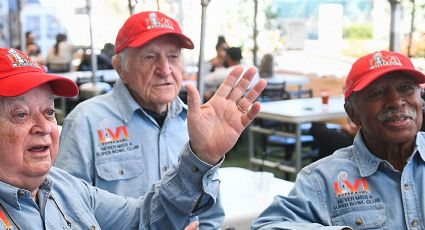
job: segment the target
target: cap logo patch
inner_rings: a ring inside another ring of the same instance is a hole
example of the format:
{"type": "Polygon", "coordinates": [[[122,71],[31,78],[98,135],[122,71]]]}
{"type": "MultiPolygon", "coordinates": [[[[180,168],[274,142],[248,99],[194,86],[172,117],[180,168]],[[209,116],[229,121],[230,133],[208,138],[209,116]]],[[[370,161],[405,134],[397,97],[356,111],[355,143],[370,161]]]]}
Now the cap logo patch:
{"type": "Polygon", "coordinates": [[[390,55],[384,55],[384,54],[380,52],[376,52],[370,61],[370,68],[371,70],[382,66],[391,65],[395,65],[402,66],[402,64],[399,59],[398,57],[390,55]]]}
{"type": "Polygon", "coordinates": [[[7,55],[7,56],[11,62],[11,66],[14,67],[35,67],[41,69],[41,67],[32,59],[28,57],[24,56],[18,52],[14,49],[9,49],[7,55]]]}
{"type": "Polygon", "coordinates": [[[154,12],[153,12],[149,14],[149,17],[147,25],[147,29],[163,28],[167,28],[173,30],[174,30],[174,28],[171,21],[168,19],[163,17],[159,18],[158,18],[156,13],[154,12]]]}

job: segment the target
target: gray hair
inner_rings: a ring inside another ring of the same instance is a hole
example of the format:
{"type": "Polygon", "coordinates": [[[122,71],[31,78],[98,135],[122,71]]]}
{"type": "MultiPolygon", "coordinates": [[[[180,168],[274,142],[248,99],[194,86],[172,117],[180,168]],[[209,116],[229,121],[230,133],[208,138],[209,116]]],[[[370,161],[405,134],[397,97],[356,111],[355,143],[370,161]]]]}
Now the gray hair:
{"type": "Polygon", "coordinates": [[[124,50],[114,56],[119,60],[122,70],[124,70],[122,71],[128,72],[128,51],[129,50],[125,49],[124,50]]]}

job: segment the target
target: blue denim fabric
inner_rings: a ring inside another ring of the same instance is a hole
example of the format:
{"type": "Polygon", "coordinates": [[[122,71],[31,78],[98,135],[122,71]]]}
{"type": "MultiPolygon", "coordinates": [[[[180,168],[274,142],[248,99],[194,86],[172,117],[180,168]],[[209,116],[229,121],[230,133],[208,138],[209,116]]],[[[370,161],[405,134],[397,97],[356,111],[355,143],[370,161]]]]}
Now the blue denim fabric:
{"type": "MultiPolygon", "coordinates": [[[[137,199],[131,198],[125,198],[94,187],[58,168],[53,167],[37,193],[39,201],[37,205],[31,197],[30,191],[21,189],[0,181],[0,196],[1,210],[12,225],[12,229],[38,230],[43,229],[182,229],[188,225],[193,216],[198,215],[215,204],[219,183],[216,179],[217,170],[221,163],[213,167],[202,162],[192,153],[187,144],[181,156],[179,163],[170,169],[156,185],[152,186],[145,196],[137,199]],[[206,202],[196,205],[201,195],[206,202]]],[[[0,229],[6,229],[4,224],[0,220],[0,229]]]]}
{"type": "Polygon", "coordinates": [[[345,226],[355,229],[424,229],[425,185],[424,181],[425,175],[425,133],[419,132],[416,138],[416,146],[414,150],[402,172],[396,170],[386,161],[378,158],[368,150],[359,132],[355,138],[353,146],[338,150],[332,155],[313,163],[305,168],[298,174],[294,188],[287,197],[277,196],[269,207],[252,223],[252,229],[341,229],[345,226]]]}
{"type": "MultiPolygon", "coordinates": [[[[63,169],[75,176],[85,180],[95,186],[119,195],[136,198],[145,195],[149,188],[159,180],[178,161],[179,153],[189,138],[187,130],[187,107],[178,97],[169,104],[167,116],[162,127],[137,104],[122,81],[118,80],[110,93],[95,97],[81,103],[67,116],[64,122],[61,134],[59,151],[55,166],[63,169]]],[[[216,213],[210,214],[205,219],[200,217],[201,227],[205,229],[219,229],[224,219],[224,213],[218,200],[216,213]]]]}

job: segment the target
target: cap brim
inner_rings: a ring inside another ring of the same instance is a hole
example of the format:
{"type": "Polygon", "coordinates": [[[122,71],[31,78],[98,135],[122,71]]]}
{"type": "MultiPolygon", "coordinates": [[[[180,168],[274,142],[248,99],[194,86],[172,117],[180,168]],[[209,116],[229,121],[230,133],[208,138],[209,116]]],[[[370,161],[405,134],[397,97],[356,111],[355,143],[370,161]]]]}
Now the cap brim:
{"type": "Polygon", "coordinates": [[[128,43],[128,47],[137,47],[141,46],[158,37],[164,35],[172,35],[176,36],[179,40],[182,47],[183,48],[189,49],[193,49],[194,45],[191,39],[180,33],[165,30],[159,30],[155,32],[151,32],[145,35],[141,36],[140,36],[136,39],[128,43]]]}
{"type": "Polygon", "coordinates": [[[356,92],[362,90],[368,86],[374,81],[386,74],[393,72],[397,72],[398,71],[406,73],[414,79],[417,84],[420,84],[425,83],[425,75],[419,71],[413,69],[400,66],[395,66],[391,68],[386,68],[379,71],[374,71],[376,72],[371,73],[367,76],[363,77],[364,81],[361,81],[358,85],[354,86],[352,92],[356,92]]]}
{"type": "Polygon", "coordinates": [[[21,95],[32,89],[45,83],[49,83],[53,92],[56,96],[67,97],[73,97],[77,96],[79,91],[77,86],[74,81],[65,77],[50,74],[41,72],[25,72],[27,73],[18,74],[7,77],[1,80],[0,89],[0,96],[10,97],[17,96],[21,95]]]}

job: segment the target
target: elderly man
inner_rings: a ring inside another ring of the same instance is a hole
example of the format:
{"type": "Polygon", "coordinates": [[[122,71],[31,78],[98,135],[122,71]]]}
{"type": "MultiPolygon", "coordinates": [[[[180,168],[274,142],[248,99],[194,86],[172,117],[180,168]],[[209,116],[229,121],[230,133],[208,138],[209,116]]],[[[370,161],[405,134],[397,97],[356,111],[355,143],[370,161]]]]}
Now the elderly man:
{"type": "Polygon", "coordinates": [[[421,99],[422,90],[419,85],[425,82],[425,75],[415,69],[408,57],[394,52],[380,51],[359,58],[353,65],[345,83],[345,109],[351,120],[360,127],[352,146],[338,150],[332,155],[313,163],[302,170],[298,175],[293,189],[287,197],[278,196],[253,224],[251,229],[418,229],[425,229],[424,221],[425,187],[425,134],[418,131],[422,123],[422,109],[423,103],[421,99]]]}
{"type": "MultiPolygon", "coordinates": [[[[185,145],[178,163],[169,170],[144,196],[137,199],[122,197],[92,186],[88,183],[74,177],[62,170],[51,166],[57,154],[59,137],[55,116],[54,96],[76,96],[78,89],[74,82],[63,77],[47,74],[44,68],[19,50],[0,48],[0,220],[0,229],[160,229],[182,229],[189,224],[192,217],[204,212],[209,208],[218,209],[214,204],[217,198],[219,184],[214,178],[226,152],[232,147],[243,130],[252,121],[259,110],[259,103],[253,103],[265,86],[265,82],[259,82],[255,87],[242,97],[254,74],[253,69],[245,74],[242,81],[236,83],[242,68],[231,73],[217,93],[208,103],[200,106],[199,94],[193,86],[187,86],[189,97],[188,121],[190,142],[185,145]]],[[[193,224],[186,229],[196,229],[193,224]]]]}
{"type": "MultiPolygon", "coordinates": [[[[111,93],[104,95],[98,96],[79,104],[65,119],[60,140],[60,149],[55,166],[61,168],[93,185],[119,195],[133,197],[143,196],[148,190],[150,186],[165,175],[170,167],[177,162],[181,150],[188,140],[187,127],[187,107],[178,97],[182,82],[182,48],[192,49],[194,46],[191,40],[183,34],[177,22],[173,19],[159,12],[148,11],[135,14],[128,18],[118,33],[115,45],[116,54],[112,60],[113,65],[120,77],[111,93]]],[[[224,210],[216,211],[212,214],[215,218],[208,217],[209,222],[205,222],[201,216],[201,229],[218,229],[223,221],[224,217],[224,210]]]]}

